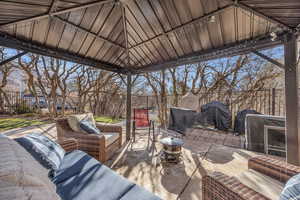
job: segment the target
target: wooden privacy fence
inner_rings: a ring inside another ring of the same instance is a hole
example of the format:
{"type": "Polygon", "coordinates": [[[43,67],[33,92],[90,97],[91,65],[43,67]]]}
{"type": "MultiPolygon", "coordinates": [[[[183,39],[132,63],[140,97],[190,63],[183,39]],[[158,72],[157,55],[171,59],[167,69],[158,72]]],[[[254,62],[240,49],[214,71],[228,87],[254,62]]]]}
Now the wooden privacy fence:
{"type": "MultiPolygon", "coordinates": [[[[182,107],[191,109],[199,111],[201,106],[210,102],[215,101],[219,101],[225,104],[229,105],[229,108],[233,117],[235,117],[238,112],[245,109],[252,109],[263,114],[272,115],[285,116],[285,98],[284,89],[279,89],[271,88],[267,89],[252,91],[242,91],[232,92],[231,94],[225,93],[215,93],[217,92],[209,93],[201,93],[197,95],[188,94],[183,96],[184,95],[179,95],[178,100],[178,107],[182,107]]],[[[133,95],[132,100],[133,108],[138,107],[144,107],[157,108],[157,101],[155,96],[143,96],[133,95]]],[[[174,107],[175,98],[173,95],[167,95],[167,107],[174,107]]]]}
{"type": "MultiPolygon", "coordinates": [[[[192,109],[199,111],[201,106],[212,101],[219,101],[228,105],[233,117],[240,111],[246,109],[253,109],[263,114],[283,116],[285,115],[285,95],[283,89],[279,89],[271,88],[272,89],[267,89],[252,91],[244,91],[232,92],[231,94],[219,92],[207,93],[201,93],[197,95],[192,95],[190,94],[178,96],[178,105],[176,106],[192,109]]],[[[5,99],[3,94],[0,94],[0,113],[12,113],[21,108],[24,108],[34,110],[34,97],[25,97],[21,92],[6,92],[8,101],[5,99]]],[[[155,96],[132,95],[132,108],[151,108],[157,110],[159,104],[161,104],[161,99],[159,96],[158,100],[155,96]]],[[[123,98],[113,98],[109,96],[109,105],[105,104],[104,106],[108,109],[114,108],[118,110],[123,114],[125,111],[126,97],[123,95],[119,95],[123,98]]],[[[166,96],[167,107],[169,108],[175,106],[175,96],[171,95],[166,96]]],[[[107,112],[108,116],[112,112],[107,112]]]]}

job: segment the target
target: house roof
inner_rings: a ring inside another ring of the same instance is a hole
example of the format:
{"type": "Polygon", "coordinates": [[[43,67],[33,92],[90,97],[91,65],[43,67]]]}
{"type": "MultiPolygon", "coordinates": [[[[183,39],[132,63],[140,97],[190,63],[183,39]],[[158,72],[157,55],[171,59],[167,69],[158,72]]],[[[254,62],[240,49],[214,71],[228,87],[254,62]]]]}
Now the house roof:
{"type": "Polygon", "coordinates": [[[67,60],[115,72],[126,73],[136,73],[160,70],[164,68],[222,57],[251,52],[255,49],[269,48],[282,43],[281,39],[275,37],[269,38],[272,32],[279,34],[295,31],[300,22],[300,0],[241,0],[237,1],[227,0],[105,0],[98,1],[88,0],[1,0],[0,5],[0,45],[67,60]]]}

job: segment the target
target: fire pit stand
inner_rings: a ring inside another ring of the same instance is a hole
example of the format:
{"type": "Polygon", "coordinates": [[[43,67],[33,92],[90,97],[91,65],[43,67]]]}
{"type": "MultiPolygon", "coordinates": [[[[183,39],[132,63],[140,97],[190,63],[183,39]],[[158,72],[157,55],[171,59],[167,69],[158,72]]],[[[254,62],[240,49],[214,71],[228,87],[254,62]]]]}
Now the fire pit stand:
{"type": "Polygon", "coordinates": [[[178,164],[181,160],[181,150],[184,143],[182,139],[178,138],[171,137],[167,137],[162,139],[161,138],[160,142],[163,146],[163,148],[160,154],[160,159],[162,162],[178,164]]]}

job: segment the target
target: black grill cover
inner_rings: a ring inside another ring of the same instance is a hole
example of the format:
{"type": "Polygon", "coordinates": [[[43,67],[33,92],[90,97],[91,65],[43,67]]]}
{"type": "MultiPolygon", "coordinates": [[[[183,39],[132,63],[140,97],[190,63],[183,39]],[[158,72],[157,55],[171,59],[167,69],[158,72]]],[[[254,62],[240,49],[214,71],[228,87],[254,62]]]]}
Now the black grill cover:
{"type": "Polygon", "coordinates": [[[231,114],[228,108],[229,107],[222,103],[217,101],[214,101],[209,103],[202,106],[201,107],[201,113],[197,113],[196,120],[199,124],[204,125],[213,125],[216,129],[223,130],[227,130],[231,128],[231,114]]]}
{"type": "Polygon", "coordinates": [[[170,110],[169,125],[168,129],[173,130],[182,134],[184,134],[186,130],[186,128],[190,128],[193,126],[195,117],[196,111],[188,109],[181,108],[175,107],[171,107],[170,110]]]}
{"type": "Polygon", "coordinates": [[[245,123],[246,115],[249,114],[262,114],[254,110],[244,109],[246,110],[239,111],[236,116],[235,118],[234,125],[234,131],[236,134],[237,135],[244,134],[245,132],[245,123]]]}

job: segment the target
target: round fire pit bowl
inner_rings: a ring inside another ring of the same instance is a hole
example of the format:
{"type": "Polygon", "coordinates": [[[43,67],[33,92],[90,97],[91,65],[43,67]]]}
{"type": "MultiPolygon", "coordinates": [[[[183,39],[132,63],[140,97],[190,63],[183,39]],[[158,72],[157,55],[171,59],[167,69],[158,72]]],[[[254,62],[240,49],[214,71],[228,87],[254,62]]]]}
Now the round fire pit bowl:
{"type": "Polygon", "coordinates": [[[162,156],[161,156],[164,161],[172,163],[178,163],[180,160],[181,153],[182,147],[184,143],[182,139],[179,138],[167,137],[162,139],[161,138],[160,143],[163,145],[162,156]]]}

